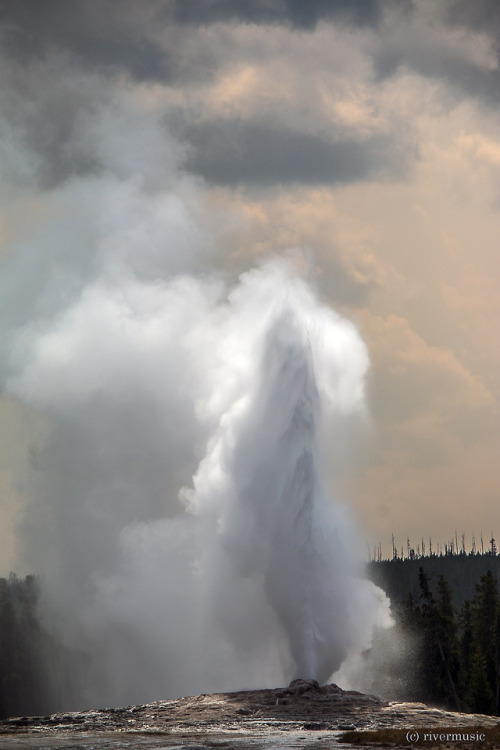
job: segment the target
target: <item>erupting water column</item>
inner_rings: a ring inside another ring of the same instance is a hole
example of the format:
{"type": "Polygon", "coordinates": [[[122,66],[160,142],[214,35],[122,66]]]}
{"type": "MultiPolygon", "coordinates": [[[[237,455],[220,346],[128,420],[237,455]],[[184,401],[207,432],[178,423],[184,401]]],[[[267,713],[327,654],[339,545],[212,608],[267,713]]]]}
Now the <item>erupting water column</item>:
{"type": "Polygon", "coordinates": [[[57,636],[76,650],[83,644],[99,668],[89,676],[75,675],[77,706],[99,703],[122,705],[181,695],[278,686],[297,676],[326,681],[348,656],[369,646],[375,625],[389,622],[389,605],[383,593],[363,577],[360,548],[346,508],[336,501],[338,490],[325,473],[325,459],[337,469],[353,424],[363,412],[367,351],[355,327],[319,301],[294,264],[285,259],[274,259],[242,274],[232,287],[188,275],[153,284],[139,279],[99,280],[89,283],[78,299],[44,328],[20,332],[21,368],[9,385],[11,393],[48,413],[52,431],[41,455],[43,469],[32,474],[37,496],[33,562],[48,581],[44,604],[57,636]],[[194,473],[191,489],[180,492],[188,513],[177,504],[176,462],[184,461],[194,473]],[[192,454],[206,443],[206,453],[197,468],[192,454]],[[169,500],[163,515],[160,500],[169,500]]]}
{"type": "MultiPolygon", "coordinates": [[[[318,307],[298,281],[294,291],[281,294],[268,311],[267,324],[254,355],[254,369],[248,392],[235,400],[222,416],[194,482],[192,502],[213,545],[208,542],[210,563],[203,563],[211,573],[203,579],[204,590],[213,591],[219,580],[227,580],[227,566],[232,567],[240,580],[253,580],[253,603],[247,602],[247,612],[253,605],[270,608],[274,619],[273,638],[287,641],[292,663],[286,676],[327,680],[340,665],[351,648],[367,647],[375,622],[388,607],[381,606],[380,591],[361,577],[355,535],[342,508],[334,504],[326,492],[322,476],[319,445],[322,417],[358,410],[362,402],[362,383],[367,364],[366,351],[354,327],[325,308],[318,307]]],[[[231,586],[232,607],[245,610],[231,586]]],[[[222,597],[207,597],[208,606],[220,606],[222,597]]]]}
{"type": "MultiPolygon", "coordinates": [[[[316,450],[316,425],[319,407],[319,396],[315,380],[310,343],[300,330],[292,310],[282,312],[267,337],[262,366],[267,378],[255,394],[264,430],[269,431],[264,451],[255,456],[255,478],[241,498],[246,505],[259,505],[258,514],[262,516],[260,527],[268,529],[269,537],[264,571],[265,591],[288,636],[291,653],[296,665],[297,677],[326,679],[336,666],[335,657],[328,649],[328,632],[322,632],[321,621],[333,623],[331,590],[328,583],[321,527],[318,523],[316,505],[324,503],[324,493],[318,472],[316,450]],[[272,413],[278,416],[268,426],[265,416],[272,413]]],[[[259,440],[258,435],[253,435],[254,444],[259,440]]]]}

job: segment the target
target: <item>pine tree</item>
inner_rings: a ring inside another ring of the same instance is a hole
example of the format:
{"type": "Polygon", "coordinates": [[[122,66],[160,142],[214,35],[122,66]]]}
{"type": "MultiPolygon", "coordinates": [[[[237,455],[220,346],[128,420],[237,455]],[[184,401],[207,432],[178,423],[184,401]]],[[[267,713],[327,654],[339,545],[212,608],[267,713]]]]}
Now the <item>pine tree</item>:
{"type": "Polygon", "coordinates": [[[497,617],[499,601],[497,582],[489,569],[480,579],[480,583],[476,585],[476,594],[473,600],[473,623],[475,642],[479,646],[486,660],[486,666],[488,679],[492,688],[496,685],[497,673],[497,646],[496,642],[497,626],[497,617]]]}
{"type": "Polygon", "coordinates": [[[480,577],[480,581],[476,586],[476,593],[471,604],[471,622],[473,653],[473,657],[470,669],[470,686],[467,703],[475,705],[482,701],[484,712],[492,713],[498,711],[499,673],[498,661],[499,657],[499,614],[500,604],[496,579],[489,569],[486,574],[480,577]],[[473,684],[479,692],[479,697],[474,695],[473,684]],[[489,698],[490,692],[493,697],[493,703],[491,707],[489,698]],[[483,685],[484,679],[488,683],[489,691],[483,685]],[[487,712],[485,706],[489,707],[487,712]]]}
{"type": "Polygon", "coordinates": [[[419,572],[420,599],[421,604],[416,613],[416,623],[419,628],[422,647],[422,682],[424,690],[423,700],[444,704],[457,710],[462,710],[459,692],[460,680],[460,655],[457,626],[453,604],[451,588],[442,574],[438,580],[436,596],[431,589],[429,576],[420,567],[419,572]]]}
{"type": "Polygon", "coordinates": [[[441,690],[448,703],[453,704],[458,711],[462,710],[458,692],[460,669],[460,658],[457,626],[453,604],[451,587],[442,574],[438,579],[437,590],[436,615],[436,636],[438,647],[442,660],[440,674],[441,690]]]}
{"type": "Polygon", "coordinates": [[[495,697],[487,673],[487,661],[480,647],[481,646],[477,646],[472,657],[470,673],[469,674],[469,686],[466,695],[466,700],[469,711],[476,713],[493,714],[495,709],[495,697]]]}
{"type": "Polygon", "coordinates": [[[441,702],[442,694],[441,664],[442,660],[438,640],[438,612],[436,603],[431,589],[429,576],[424,572],[423,568],[419,568],[420,599],[422,651],[422,658],[423,684],[425,692],[425,700],[441,702]]]}
{"type": "Polygon", "coordinates": [[[411,593],[411,591],[406,600],[402,601],[399,610],[399,622],[406,632],[410,632],[414,637],[418,636],[421,629],[421,624],[422,616],[421,609],[411,593]]]}
{"type": "Polygon", "coordinates": [[[496,636],[495,640],[496,644],[496,679],[495,702],[495,714],[500,716],[500,597],[499,599],[496,612],[496,636]]]}
{"type": "Polygon", "coordinates": [[[467,699],[470,687],[470,679],[474,654],[474,640],[472,620],[472,610],[470,601],[466,599],[460,613],[459,620],[459,624],[461,632],[460,645],[460,694],[464,697],[465,701],[464,710],[472,710],[468,704],[467,699]]]}

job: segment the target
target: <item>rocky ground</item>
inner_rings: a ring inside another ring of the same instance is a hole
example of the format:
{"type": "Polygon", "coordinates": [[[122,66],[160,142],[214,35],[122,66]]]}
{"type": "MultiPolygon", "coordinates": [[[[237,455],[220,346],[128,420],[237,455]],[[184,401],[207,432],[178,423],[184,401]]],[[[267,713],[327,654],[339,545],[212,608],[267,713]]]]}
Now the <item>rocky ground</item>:
{"type": "Polygon", "coordinates": [[[287,688],[195,696],[128,707],[58,714],[42,717],[20,717],[0,722],[0,749],[57,748],[85,750],[115,750],[119,748],[174,748],[188,750],[211,748],[243,750],[247,748],[300,748],[304,749],[398,747],[419,746],[449,748],[500,748],[500,722],[493,717],[449,712],[427,707],[423,704],[388,702],[376,697],[342,689],[334,684],[322,686],[311,680],[296,680],[287,688]]]}

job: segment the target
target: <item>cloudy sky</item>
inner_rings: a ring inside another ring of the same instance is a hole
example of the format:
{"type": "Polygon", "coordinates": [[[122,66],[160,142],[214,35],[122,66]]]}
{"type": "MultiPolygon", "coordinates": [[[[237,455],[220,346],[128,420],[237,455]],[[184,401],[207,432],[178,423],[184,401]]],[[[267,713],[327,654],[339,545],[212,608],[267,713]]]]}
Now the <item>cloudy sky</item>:
{"type": "Polygon", "coordinates": [[[164,261],[160,247],[166,222],[181,222],[168,261],[169,272],[183,270],[183,255],[189,254],[200,273],[221,272],[230,280],[272,255],[304,249],[319,296],[358,327],[372,361],[366,387],[369,417],[356,453],[342,471],[342,490],[372,546],[381,540],[389,554],[391,533],[406,547],[406,538],[446,541],[454,534],[499,534],[498,505],[500,482],[499,346],[500,300],[500,5],[494,0],[72,0],[4,0],[0,1],[1,171],[1,309],[4,331],[10,332],[2,375],[4,394],[0,403],[1,565],[3,574],[22,557],[18,532],[27,511],[33,465],[51,428],[44,412],[9,389],[21,346],[17,334],[58,315],[71,297],[76,299],[97,261],[93,253],[106,223],[108,242],[124,242],[131,254],[140,254],[143,233],[157,248],[146,273],[154,274],[164,261]],[[175,212],[167,219],[158,202],[167,188],[196,219],[196,229],[175,212]],[[94,203],[107,206],[97,223],[94,203]],[[112,201],[104,182],[115,185],[112,201]]]}

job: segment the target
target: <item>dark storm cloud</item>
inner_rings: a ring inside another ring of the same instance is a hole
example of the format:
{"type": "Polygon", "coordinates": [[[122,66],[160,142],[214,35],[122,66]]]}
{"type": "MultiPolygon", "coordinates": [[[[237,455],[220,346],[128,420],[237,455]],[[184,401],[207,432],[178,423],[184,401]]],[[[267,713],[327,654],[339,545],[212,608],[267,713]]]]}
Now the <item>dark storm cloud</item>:
{"type": "Polygon", "coordinates": [[[55,52],[68,54],[71,61],[95,72],[112,74],[118,71],[126,71],[135,79],[141,81],[153,80],[181,82],[205,77],[220,66],[217,51],[213,53],[206,47],[193,49],[187,42],[199,27],[221,22],[281,25],[290,28],[313,30],[320,20],[333,20],[363,26],[376,23],[379,17],[379,0],[241,0],[138,0],[42,0],[0,0],[0,40],[4,55],[25,64],[42,59],[55,52]]]}
{"type": "MultiPolygon", "coordinates": [[[[491,35],[495,42],[495,49],[500,68],[500,3],[496,0],[476,0],[472,2],[465,0],[454,0],[446,6],[443,16],[443,20],[450,25],[491,35]]],[[[468,94],[481,96],[486,99],[497,103],[500,99],[500,70],[495,70],[482,73],[478,71],[468,70],[459,78],[458,83],[468,94]]],[[[447,75],[454,81],[453,71],[447,71],[447,75]]]]}
{"type": "Polygon", "coordinates": [[[385,79],[395,75],[403,68],[407,68],[426,78],[440,79],[447,84],[451,91],[457,92],[459,96],[465,95],[496,103],[500,100],[500,70],[487,70],[475,66],[466,60],[458,60],[454,57],[448,56],[441,50],[420,49],[416,46],[411,50],[399,44],[393,46],[389,43],[381,45],[379,49],[373,53],[374,69],[379,79],[385,79]]]}
{"type": "Polygon", "coordinates": [[[335,19],[363,26],[376,24],[380,16],[380,0],[213,0],[209,3],[204,0],[176,0],[172,3],[174,19],[178,22],[198,25],[219,22],[237,21],[258,24],[281,24],[303,29],[314,29],[321,20],[335,19]]]}
{"type": "Polygon", "coordinates": [[[347,140],[332,142],[313,135],[287,131],[262,124],[234,121],[219,121],[188,129],[185,135],[194,146],[194,152],[188,167],[212,183],[230,185],[244,183],[260,185],[295,182],[310,184],[328,184],[353,182],[363,179],[402,176],[406,164],[395,152],[392,140],[384,136],[375,137],[365,142],[357,142],[347,140]]]}
{"type": "Polygon", "coordinates": [[[497,37],[500,35],[500,5],[497,0],[474,0],[474,3],[469,0],[454,0],[451,2],[445,3],[443,9],[443,17],[447,23],[462,27],[496,33],[497,37]]]}
{"type": "MultiPolygon", "coordinates": [[[[395,4],[381,0],[240,0],[106,0],[0,0],[0,21],[2,47],[5,54],[24,63],[43,58],[55,51],[68,53],[72,60],[94,71],[105,72],[126,71],[138,81],[155,80],[182,83],[212,75],[222,65],[218,52],[207,45],[188,44],[198,29],[217,23],[265,24],[313,31],[321,20],[363,27],[380,28],[380,21],[396,8],[399,23],[389,38],[383,38],[381,46],[373,50],[375,69],[381,79],[389,77],[404,65],[427,77],[443,77],[466,92],[487,98],[497,98],[500,81],[497,73],[475,69],[472,65],[448,58],[445,50],[430,52],[425,43],[418,45],[400,43],[399,30],[419,14],[419,6],[409,0],[401,0],[395,4]]],[[[479,0],[473,3],[462,0],[444,1],[433,9],[437,23],[445,28],[464,27],[498,35],[500,30],[500,5],[494,0],[479,0]]]]}
{"type": "Polygon", "coordinates": [[[122,0],[118,3],[110,0],[42,0],[15,0],[0,0],[0,23],[2,30],[2,45],[4,53],[20,61],[27,62],[44,57],[53,51],[68,52],[78,61],[91,65],[93,69],[123,67],[138,79],[169,78],[172,67],[170,57],[149,35],[151,15],[158,4],[142,5],[133,0],[122,0]]]}
{"type": "Polygon", "coordinates": [[[375,69],[379,77],[385,78],[394,75],[401,66],[405,66],[428,78],[436,77],[446,79],[447,82],[456,84],[461,82],[464,87],[468,85],[476,89],[481,86],[482,81],[484,86],[490,78],[498,76],[498,72],[475,67],[466,59],[459,59],[452,53],[446,51],[443,47],[434,48],[416,43],[411,48],[394,39],[392,43],[383,43],[373,54],[375,69]]]}
{"type": "Polygon", "coordinates": [[[222,22],[284,25],[304,29],[314,29],[321,20],[335,19],[362,26],[376,24],[380,18],[381,0],[275,0],[126,0],[45,0],[0,0],[0,18],[14,30],[17,36],[10,37],[20,52],[36,54],[43,50],[47,44],[58,43],[85,57],[91,55],[103,63],[113,63],[120,58],[124,63],[128,55],[132,66],[140,74],[143,69],[150,75],[153,70],[164,65],[163,53],[150,39],[148,45],[137,42],[136,33],[147,26],[154,32],[158,22],[188,24],[196,26],[222,22]]]}
{"type": "MultiPolygon", "coordinates": [[[[460,96],[466,95],[482,99],[486,102],[498,102],[500,95],[500,73],[498,64],[500,48],[500,4],[494,0],[479,0],[476,4],[464,0],[445,0],[430,7],[430,15],[421,13],[419,5],[414,2],[411,12],[405,14],[403,23],[401,13],[395,24],[390,25],[390,32],[382,35],[372,50],[375,74],[381,79],[389,78],[405,67],[424,77],[439,79],[460,96]],[[470,36],[474,33],[482,35],[483,39],[477,42],[480,46],[489,40],[497,60],[496,69],[478,62],[470,52],[470,36]],[[458,41],[463,33],[463,44],[458,41]]],[[[391,18],[391,13],[386,17],[391,18]]]]}
{"type": "MultiPolygon", "coordinates": [[[[419,8],[405,0],[401,4],[374,0],[146,0],[71,0],[0,0],[0,23],[4,54],[9,58],[2,67],[4,112],[11,118],[13,132],[20,125],[26,145],[38,156],[40,185],[51,186],[73,174],[86,174],[99,168],[92,155],[78,140],[81,122],[90,116],[98,100],[102,103],[109,94],[105,84],[114,81],[103,73],[126,72],[139,81],[158,80],[187,90],[192,82],[216,76],[220,68],[230,68],[239,54],[238,47],[219,49],[219,37],[203,33],[203,26],[217,22],[279,25],[296,29],[313,29],[320,20],[377,25],[383,8],[387,17],[396,6],[395,22],[390,34],[382,33],[369,49],[379,79],[392,77],[403,65],[427,77],[441,77],[461,91],[490,100],[498,99],[500,73],[475,67],[453,47],[426,41],[425,26],[419,26],[417,37],[412,22],[419,8]],[[83,70],[88,79],[84,84],[69,72],[64,81],[57,66],[83,70]],[[54,59],[54,75],[49,72],[54,59]],[[89,74],[98,73],[91,82],[89,74]]],[[[189,167],[212,183],[226,185],[242,184],[265,185],[293,182],[308,184],[334,184],[404,175],[408,158],[391,138],[378,136],[363,142],[340,140],[280,128],[272,114],[266,124],[257,111],[251,121],[222,119],[197,125],[187,124],[188,112],[175,112],[172,104],[167,127],[174,130],[181,140],[194,147],[189,167]]],[[[448,24],[447,28],[470,22],[473,27],[486,28],[488,17],[497,18],[496,4],[483,0],[471,6],[462,0],[446,3],[436,12],[436,24],[448,24]]]]}

